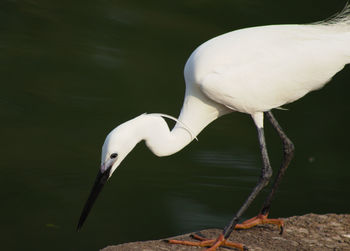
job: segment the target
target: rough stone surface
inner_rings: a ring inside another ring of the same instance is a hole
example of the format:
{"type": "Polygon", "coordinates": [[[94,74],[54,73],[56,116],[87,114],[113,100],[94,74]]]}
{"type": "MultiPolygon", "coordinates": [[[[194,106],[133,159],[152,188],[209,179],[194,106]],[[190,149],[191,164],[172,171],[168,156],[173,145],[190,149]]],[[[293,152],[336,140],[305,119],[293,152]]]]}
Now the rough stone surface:
{"type": "MultiPolygon", "coordinates": [[[[268,225],[257,226],[251,229],[234,231],[230,237],[231,241],[242,243],[249,248],[249,251],[263,251],[267,250],[290,251],[304,251],[308,250],[317,251],[329,250],[336,251],[350,251],[350,215],[338,214],[328,214],[324,215],[308,214],[303,216],[296,216],[284,219],[285,223],[284,233],[281,236],[276,226],[268,225]]],[[[182,250],[197,251],[206,249],[201,247],[194,247],[179,245],[169,244],[162,240],[147,241],[127,243],[114,246],[109,246],[101,250],[104,251],[167,251],[182,250]]],[[[223,231],[219,229],[209,229],[198,232],[207,238],[215,238],[223,231]]],[[[189,237],[190,234],[180,235],[182,236],[170,237],[168,239],[189,240],[193,240],[189,237]]],[[[220,247],[217,251],[234,250],[234,249],[220,247]]]]}

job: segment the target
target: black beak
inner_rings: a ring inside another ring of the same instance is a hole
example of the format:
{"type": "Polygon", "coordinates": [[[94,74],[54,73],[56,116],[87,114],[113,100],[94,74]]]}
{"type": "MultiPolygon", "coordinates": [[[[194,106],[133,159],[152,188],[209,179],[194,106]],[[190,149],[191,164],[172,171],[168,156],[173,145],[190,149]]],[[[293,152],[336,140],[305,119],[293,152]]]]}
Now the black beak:
{"type": "Polygon", "coordinates": [[[98,173],[93,187],[83,209],[78,223],[77,230],[78,231],[80,230],[90,211],[95,201],[103,187],[107,181],[109,177],[112,165],[106,171],[102,173],[100,169],[98,173]]]}

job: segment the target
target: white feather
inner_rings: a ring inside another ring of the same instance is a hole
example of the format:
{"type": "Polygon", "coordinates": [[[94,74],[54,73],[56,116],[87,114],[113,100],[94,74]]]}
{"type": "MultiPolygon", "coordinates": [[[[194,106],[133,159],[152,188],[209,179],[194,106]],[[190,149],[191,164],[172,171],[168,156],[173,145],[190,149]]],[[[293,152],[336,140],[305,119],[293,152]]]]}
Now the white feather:
{"type": "Polygon", "coordinates": [[[196,139],[198,142],[198,139],[188,126],[176,118],[172,116],[166,114],[158,113],[149,113],[151,114],[147,114],[153,116],[158,116],[168,118],[173,120],[183,126],[185,130],[186,129],[189,132],[192,138],[192,139],[196,139]]]}

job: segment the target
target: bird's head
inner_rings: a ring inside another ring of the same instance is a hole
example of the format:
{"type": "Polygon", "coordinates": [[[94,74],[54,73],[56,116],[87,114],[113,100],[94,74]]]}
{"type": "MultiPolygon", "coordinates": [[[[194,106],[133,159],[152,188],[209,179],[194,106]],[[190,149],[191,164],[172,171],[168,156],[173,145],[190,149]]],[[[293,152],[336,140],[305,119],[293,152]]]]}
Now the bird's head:
{"type": "Polygon", "coordinates": [[[132,120],[122,124],[110,132],[107,136],[105,140],[102,149],[101,162],[100,173],[106,173],[107,178],[110,178],[114,172],[124,159],[130,152],[140,140],[135,133],[135,129],[133,131],[132,120]]]}
{"type": "Polygon", "coordinates": [[[106,138],[102,148],[101,164],[93,187],[85,205],[81,214],[77,228],[78,232],[79,231],[88,215],[95,201],[103,187],[123,160],[134,147],[140,141],[138,136],[134,129],[133,120],[123,123],[122,124],[110,132],[106,138]]]}
{"type": "Polygon", "coordinates": [[[152,152],[159,156],[165,156],[174,153],[180,149],[177,144],[163,144],[158,139],[163,139],[169,136],[169,129],[165,121],[162,117],[166,117],[174,120],[184,128],[192,136],[190,141],[187,133],[186,136],[187,140],[185,141],[188,143],[195,137],[189,128],[180,121],[173,117],[165,114],[153,113],[155,114],[143,114],[120,125],[110,132],[106,138],[102,148],[101,164],[93,187],[81,214],[78,225],[77,230],[80,230],[92,207],[96,199],[106,182],[111,177],[113,173],[138,142],[145,140],[147,145],[152,152]]]}

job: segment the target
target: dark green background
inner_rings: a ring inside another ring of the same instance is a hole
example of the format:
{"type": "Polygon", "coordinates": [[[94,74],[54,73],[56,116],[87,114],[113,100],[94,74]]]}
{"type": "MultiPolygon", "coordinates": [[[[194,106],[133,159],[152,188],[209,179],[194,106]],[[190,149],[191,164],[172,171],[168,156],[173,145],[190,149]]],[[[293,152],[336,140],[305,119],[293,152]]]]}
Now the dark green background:
{"type": "MultiPolygon", "coordinates": [[[[210,227],[223,227],[243,202],[257,180],[261,163],[255,128],[249,116],[236,113],[216,120],[199,135],[199,142],[194,142],[181,152],[167,158],[156,158],[142,143],[130,154],[113,176],[101,195],[81,232],[75,233],[77,221],[100,164],[100,150],[106,134],[117,125],[144,112],[160,112],[177,116],[181,108],[184,92],[183,67],[190,53],[201,43],[217,35],[236,29],[258,25],[288,23],[307,23],[327,18],[343,8],[346,0],[320,1],[235,0],[125,1],[0,0],[0,110],[1,126],[0,191],[0,243],[2,250],[96,250],[110,244],[164,237],[210,227]]],[[[280,217],[309,213],[349,213],[350,165],[349,155],[350,69],[348,65],[323,90],[312,93],[296,103],[286,106],[290,111],[275,111],[276,116],[296,146],[295,157],[272,207],[271,216],[280,217]]],[[[279,139],[267,123],[266,131],[272,164],[276,171],[281,159],[281,149],[279,139]]],[[[244,216],[249,217],[257,214],[264,196],[260,196],[244,216]]]]}

